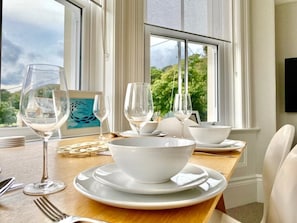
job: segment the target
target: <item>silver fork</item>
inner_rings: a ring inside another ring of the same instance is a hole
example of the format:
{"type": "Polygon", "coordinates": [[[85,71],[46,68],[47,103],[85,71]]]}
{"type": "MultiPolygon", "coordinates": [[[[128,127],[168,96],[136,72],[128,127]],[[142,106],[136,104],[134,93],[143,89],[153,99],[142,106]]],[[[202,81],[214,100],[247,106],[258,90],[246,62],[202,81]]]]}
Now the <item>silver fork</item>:
{"type": "Polygon", "coordinates": [[[82,217],[75,216],[71,216],[66,214],[61,211],[45,197],[41,197],[36,199],[35,198],[34,202],[41,211],[50,219],[54,222],[66,223],[79,222],[102,223],[106,223],[108,222],[93,219],[82,217]]]}

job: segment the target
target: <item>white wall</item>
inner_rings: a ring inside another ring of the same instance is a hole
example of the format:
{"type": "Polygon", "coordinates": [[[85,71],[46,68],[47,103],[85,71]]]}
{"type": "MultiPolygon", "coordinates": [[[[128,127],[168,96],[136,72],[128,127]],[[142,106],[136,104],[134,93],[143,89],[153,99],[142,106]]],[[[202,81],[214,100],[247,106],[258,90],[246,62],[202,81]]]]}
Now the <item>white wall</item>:
{"type": "Polygon", "coordinates": [[[274,0],[251,0],[251,67],[253,86],[253,103],[254,109],[255,125],[261,129],[259,135],[258,143],[261,147],[257,152],[257,173],[262,173],[262,162],[266,150],[265,146],[269,141],[276,130],[276,92],[275,69],[275,33],[274,0]]]}
{"type": "MultiPolygon", "coordinates": [[[[284,89],[285,91],[284,76],[284,58],[297,57],[297,27],[296,23],[297,19],[297,1],[290,3],[284,3],[276,6],[275,10],[276,14],[276,57],[277,95],[277,110],[278,114],[277,125],[281,126],[284,124],[289,123],[293,124],[297,128],[297,112],[287,113],[285,111],[285,96],[284,89]]],[[[295,138],[295,144],[296,142],[296,136],[295,138]]]]}
{"type": "Polygon", "coordinates": [[[248,147],[234,175],[228,188],[224,194],[227,208],[229,208],[257,201],[262,201],[262,184],[261,180],[262,166],[265,152],[268,144],[276,129],[276,92],[275,69],[275,37],[274,0],[250,0],[250,57],[252,85],[252,108],[253,126],[259,129],[235,131],[231,134],[231,138],[244,140],[248,142],[248,147]]]}
{"type": "Polygon", "coordinates": [[[275,5],[284,4],[285,3],[296,2],[296,0],[275,0],[275,5]]]}

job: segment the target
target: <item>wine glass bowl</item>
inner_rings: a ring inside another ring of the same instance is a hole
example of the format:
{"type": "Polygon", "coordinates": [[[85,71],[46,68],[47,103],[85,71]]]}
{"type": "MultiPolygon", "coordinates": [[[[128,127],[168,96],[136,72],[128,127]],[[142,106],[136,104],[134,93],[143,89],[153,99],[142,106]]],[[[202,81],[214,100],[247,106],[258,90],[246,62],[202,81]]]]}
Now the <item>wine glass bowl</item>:
{"type": "Polygon", "coordinates": [[[174,104],[173,108],[174,116],[180,121],[182,126],[181,131],[181,137],[184,138],[184,126],[185,120],[186,120],[191,116],[192,112],[192,107],[191,98],[189,94],[176,94],[174,100],[174,104]]]}
{"type": "Polygon", "coordinates": [[[48,178],[47,162],[47,147],[48,141],[55,131],[60,128],[63,123],[67,120],[70,112],[70,107],[69,98],[64,70],[63,68],[55,65],[37,64],[29,65],[23,81],[23,85],[21,93],[20,106],[20,115],[25,124],[33,130],[39,136],[43,139],[43,174],[40,182],[28,184],[24,188],[24,193],[31,195],[42,195],[54,193],[64,189],[65,185],[63,182],[52,180],[48,178]]]}
{"type": "Polygon", "coordinates": [[[101,94],[96,94],[94,98],[93,111],[93,113],[95,116],[100,122],[100,127],[99,125],[100,130],[99,141],[105,142],[105,138],[102,133],[102,128],[103,122],[108,116],[110,110],[109,105],[109,101],[108,97],[101,94]]]}
{"type": "Polygon", "coordinates": [[[130,83],[127,85],[126,96],[125,94],[124,112],[125,116],[131,125],[134,126],[138,134],[139,136],[140,134],[140,130],[142,129],[146,122],[148,122],[151,118],[153,114],[153,101],[150,84],[148,83],[130,83]]]}

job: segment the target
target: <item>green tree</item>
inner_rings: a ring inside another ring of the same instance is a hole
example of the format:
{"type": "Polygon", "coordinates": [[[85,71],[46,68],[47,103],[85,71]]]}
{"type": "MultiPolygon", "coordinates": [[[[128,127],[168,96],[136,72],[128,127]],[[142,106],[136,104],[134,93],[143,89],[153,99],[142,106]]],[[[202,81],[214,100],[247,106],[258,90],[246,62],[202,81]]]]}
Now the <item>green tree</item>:
{"type": "MultiPolygon", "coordinates": [[[[178,77],[178,64],[170,66],[158,70],[155,66],[151,68],[151,80],[153,96],[154,104],[154,111],[160,111],[161,116],[163,116],[172,110],[172,106],[174,95],[176,94],[178,87],[177,79],[178,77]]],[[[207,58],[204,57],[198,54],[194,54],[189,57],[188,66],[188,90],[191,95],[192,103],[193,110],[199,111],[201,120],[206,120],[207,114],[207,58]]],[[[182,68],[183,66],[184,61],[182,61],[182,68]]],[[[184,69],[181,70],[184,72],[184,69]]]]}
{"type": "Polygon", "coordinates": [[[12,124],[16,123],[17,119],[16,120],[17,109],[13,108],[15,107],[10,106],[10,103],[8,102],[0,102],[0,124],[8,125],[12,125],[12,124]]]}
{"type": "Polygon", "coordinates": [[[17,92],[13,93],[12,93],[10,97],[11,106],[17,109],[19,109],[20,97],[20,91],[17,92]]]}
{"type": "Polygon", "coordinates": [[[5,89],[1,89],[0,92],[0,124],[4,126],[10,126],[16,123],[17,119],[17,117],[16,117],[19,107],[20,96],[20,92],[11,93],[5,89]]]}
{"type": "Polygon", "coordinates": [[[195,110],[199,111],[200,116],[201,120],[207,120],[207,58],[201,56],[197,54],[193,55],[194,56],[189,57],[189,69],[188,67],[189,79],[188,84],[189,88],[189,92],[191,96],[193,110],[195,110]]]}
{"type": "Polygon", "coordinates": [[[156,111],[160,111],[161,116],[163,116],[173,109],[171,108],[172,104],[172,100],[177,88],[177,80],[178,72],[177,65],[174,65],[167,68],[163,71],[160,72],[162,72],[159,78],[152,79],[152,88],[154,104],[154,110],[156,111]]]}
{"type": "Polygon", "coordinates": [[[0,89],[0,101],[9,101],[9,99],[11,95],[11,93],[5,89],[0,89]]]}
{"type": "Polygon", "coordinates": [[[159,69],[158,69],[155,67],[151,67],[150,73],[151,75],[151,83],[153,84],[155,80],[159,80],[161,78],[163,71],[159,69]]]}

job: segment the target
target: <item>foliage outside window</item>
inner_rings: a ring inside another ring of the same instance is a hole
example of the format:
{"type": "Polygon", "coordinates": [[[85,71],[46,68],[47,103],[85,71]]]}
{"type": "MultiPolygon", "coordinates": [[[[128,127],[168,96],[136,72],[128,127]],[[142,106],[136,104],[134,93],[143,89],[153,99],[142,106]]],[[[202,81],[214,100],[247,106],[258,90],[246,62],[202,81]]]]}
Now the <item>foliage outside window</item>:
{"type": "Polygon", "coordinates": [[[183,86],[191,95],[193,109],[198,111],[202,121],[227,123],[230,121],[229,116],[226,112],[226,102],[228,101],[229,93],[226,89],[228,87],[226,84],[231,73],[230,64],[231,64],[230,49],[232,33],[231,25],[232,17],[232,1],[210,0],[196,1],[172,0],[157,1],[159,0],[146,0],[145,24],[146,26],[146,58],[151,59],[146,61],[145,71],[146,79],[151,81],[153,90],[158,92],[154,93],[154,101],[157,110],[161,109],[161,115],[170,111],[171,103],[173,96],[177,91],[177,82],[174,82],[178,76],[183,79],[183,86]],[[152,48],[148,50],[149,41],[155,34],[164,38],[179,40],[185,44],[184,54],[179,54],[179,60],[174,62],[170,61],[166,66],[161,67],[155,66],[153,57],[155,56],[161,60],[168,61],[168,57],[176,56],[176,53],[168,51],[167,55],[163,52],[155,52],[152,48]],[[200,46],[200,51],[196,52],[191,52],[191,46],[195,45],[200,46]],[[159,80],[156,80],[156,75],[158,75],[159,80]],[[166,106],[166,111],[161,107],[166,106]],[[161,98],[166,101],[161,102],[161,98]]]}
{"type": "MultiPolygon", "coordinates": [[[[161,69],[154,67],[151,68],[151,80],[154,103],[154,111],[160,111],[160,116],[165,116],[168,112],[172,111],[173,97],[178,91],[178,66],[179,65],[175,64],[161,69]]],[[[197,54],[193,54],[188,58],[189,64],[189,70],[188,91],[191,96],[193,110],[199,111],[200,116],[201,120],[207,120],[207,59],[202,55],[197,54]]],[[[182,66],[184,62],[183,60],[182,66]]]]}
{"type": "Polygon", "coordinates": [[[215,89],[214,89],[217,73],[211,71],[216,71],[216,63],[213,63],[211,59],[216,51],[216,46],[212,45],[208,45],[193,41],[190,42],[182,40],[160,36],[151,35],[150,58],[150,80],[152,85],[152,89],[154,102],[154,110],[159,113],[161,117],[171,116],[172,107],[174,95],[178,92],[178,79],[181,75],[183,85],[181,91],[187,91],[191,96],[193,110],[199,111],[201,121],[209,121],[207,120],[217,121],[216,110],[213,115],[208,108],[209,102],[216,101],[215,89]],[[213,79],[213,82],[208,81],[213,79]],[[187,47],[187,54],[185,50],[187,47]]]}

